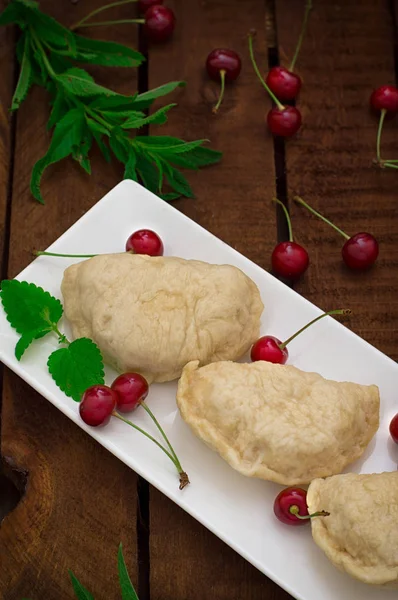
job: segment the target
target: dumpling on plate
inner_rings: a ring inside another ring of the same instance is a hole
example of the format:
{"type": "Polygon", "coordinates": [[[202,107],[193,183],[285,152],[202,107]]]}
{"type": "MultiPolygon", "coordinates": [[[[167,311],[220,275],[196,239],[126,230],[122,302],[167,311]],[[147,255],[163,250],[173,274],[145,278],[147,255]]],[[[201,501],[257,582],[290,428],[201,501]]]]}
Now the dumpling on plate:
{"type": "Polygon", "coordinates": [[[369,584],[391,587],[398,587],[398,472],[386,472],[374,474],[348,474],[338,475],[325,479],[315,479],[308,488],[307,502],[310,513],[323,509],[331,514],[327,517],[311,519],[311,523],[313,539],[335,566],[357,579],[369,584]]]}
{"type": "Polygon", "coordinates": [[[309,483],[312,479],[339,473],[349,464],[361,456],[378,428],[379,422],[379,393],[377,387],[327,380],[317,373],[304,372],[293,366],[274,364],[262,361],[246,364],[223,361],[199,368],[198,362],[191,362],[184,369],[178,385],[177,402],[181,415],[196,435],[217,452],[234,468],[242,474],[288,485],[309,483]]]}
{"type": "Polygon", "coordinates": [[[214,265],[199,261],[170,257],[153,257],[123,253],[98,256],[71,266],[65,270],[61,288],[64,300],[65,314],[72,327],[74,338],[87,336],[97,343],[106,361],[121,371],[139,372],[150,381],[168,381],[179,377],[185,364],[195,359],[205,364],[215,361],[240,358],[258,337],[263,306],[258,288],[252,280],[236,267],[227,265],[214,265]]]}

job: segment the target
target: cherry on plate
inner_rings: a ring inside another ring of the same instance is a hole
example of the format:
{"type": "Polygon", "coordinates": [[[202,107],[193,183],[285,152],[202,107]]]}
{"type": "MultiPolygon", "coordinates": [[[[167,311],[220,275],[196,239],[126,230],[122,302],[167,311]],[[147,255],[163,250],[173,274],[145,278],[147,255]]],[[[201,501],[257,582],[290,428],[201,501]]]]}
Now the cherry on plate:
{"type": "Polygon", "coordinates": [[[300,91],[302,83],[301,79],[298,75],[282,66],[275,66],[270,69],[265,80],[271,90],[280,101],[290,101],[296,99],[300,91]]]}
{"type": "Polygon", "coordinates": [[[301,488],[289,487],[280,492],[275,499],[274,504],[274,513],[278,520],[285,524],[292,526],[299,526],[304,525],[309,522],[311,518],[318,517],[324,517],[329,516],[329,513],[325,511],[319,511],[310,515],[308,512],[306,497],[307,497],[307,492],[301,488]]]}
{"type": "Polygon", "coordinates": [[[145,18],[144,30],[148,39],[153,42],[163,42],[169,39],[173,34],[175,26],[175,15],[171,9],[160,4],[156,4],[149,7],[144,16],[145,18]]]}
{"type": "Polygon", "coordinates": [[[87,425],[95,427],[106,425],[109,421],[115,408],[117,400],[117,395],[111,388],[105,385],[95,385],[88,388],[84,393],[79,406],[79,412],[82,419],[87,425]]]}
{"type": "Polygon", "coordinates": [[[162,256],[164,251],[163,243],[159,236],[154,231],[147,229],[142,229],[137,231],[136,231],[130,235],[126,243],[126,252],[130,252],[136,254],[142,254],[152,256],[162,256]]]}
{"type": "Polygon", "coordinates": [[[344,237],[346,241],[342,248],[342,256],[343,260],[348,267],[353,270],[365,270],[369,268],[376,262],[379,252],[379,245],[377,240],[372,234],[365,232],[361,232],[356,234],[351,237],[320,213],[314,209],[300,197],[296,196],[294,200],[303,206],[313,214],[333,228],[337,232],[344,237]]]}
{"type": "Polygon", "coordinates": [[[117,410],[122,413],[130,412],[133,410],[147,397],[149,388],[147,381],[143,376],[137,373],[124,373],[117,377],[110,387],[116,393],[117,397],[116,402],[117,410]]]}
{"type": "Polygon", "coordinates": [[[390,434],[394,442],[398,444],[398,414],[396,414],[391,421],[390,424],[389,428],[390,434]]]}

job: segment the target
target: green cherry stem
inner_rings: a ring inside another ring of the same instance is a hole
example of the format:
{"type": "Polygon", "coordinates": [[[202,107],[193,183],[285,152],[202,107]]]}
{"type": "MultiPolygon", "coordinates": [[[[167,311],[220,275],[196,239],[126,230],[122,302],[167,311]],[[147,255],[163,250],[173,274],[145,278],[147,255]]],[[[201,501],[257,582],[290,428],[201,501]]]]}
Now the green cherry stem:
{"type": "Polygon", "coordinates": [[[221,69],[220,72],[221,88],[218,100],[216,105],[213,107],[212,111],[215,115],[216,114],[222,102],[224,96],[225,86],[225,76],[226,72],[225,69],[221,69]]]}
{"type": "Polygon", "coordinates": [[[398,165],[396,164],[392,164],[392,161],[383,161],[383,166],[393,168],[398,169],[398,165]]]}
{"type": "Polygon", "coordinates": [[[309,15],[313,7],[312,4],[312,0],[307,0],[303,21],[299,38],[296,47],[294,55],[289,68],[289,71],[293,72],[296,64],[299,53],[301,49],[302,43],[305,35],[309,17],[309,15]]]}
{"type": "Polygon", "coordinates": [[[316,517],[325,517],[330,515],[330,513],[322,510],[308,515],[300,515],[299,512],[299,508],[297,505],[293,505],[289,507],[289,512],[293,515],[302,520],[307,520],[316,517]]]}
{"type": "Polygon", "coordinates": [[[115,20],[99,22],[94,22],[84,23],[80,25],[79,24],[79,29],[89,27],[104,26],[122,24],[145,24],[145,19],[123,19],[121,20],[115,20]]]}
{"type": "Polygon", "coordinates": [[[283,104],[279,101],[275,95],[271,90],[261,75],[257,64],[254,56],[253,45],[253,33],[250,33],[248,37],[249,43],[249,50],[251,62],[253,66],[255,72],[258,78],[265,89],[278,108],[278,110],[283,111],[285,108],[283,104]]]}
{"type": "Polygon", "coordinates": [[[277,198],[273,198],[273,201],[280,205],[282,208],[285,215],[288,227],[289,239],[290,242],[293,242],[293,233],[291,221],[289,213],[285,205],[277,198]]]}
{"type": "Polygon", "coordinates": [[[179,474],[180,480],[180,484],[179,489],[181,490],[189,484],[189,479],[187,473],[183,471],[181,465],[167,449],[161,444],[152,436],[147,432],[138,426],[114,411],[112,414],[113,416],[127,424],[133,428],[138,431],[150,440],[162,450],[174,464],[179,474]]]}
{"type": "Polygon", "coordinates": [[[308,323],[296,332],[290,337],[285,341],[283,343],[279,344],[279,348],[282,350],[289,344],[298,336],[309,327],[320,320],[327,316],[336,315],[351,315],[351,309],[336,309],[324,313],[320,315],[308,323]]]}
{"type": "Polygon", "coordinates": [[[99,255],[91,254],[93,255],[75,254],[65,254],[55,253],[43,251],[35,251],[33,254],[36,256],[52,256],[56,257],[73,258],[91,258],[99,255]]]}
{"type": "Polygon", "coordinates": [[[351,239],[350,238],[347,234],[328,219],[322,215],[305,202],[301,197],[295,195],[294,199],[296,202],[302,205],[313,214],[329,225],[339,233],[347,240],[351,239]]]}
{"type": "Polygon", "coordinates": [[[146,403],[143,400],[140,404],[144,409],[152,420],[162,436],[175,460],[177,468],[182,472],[183,470],[179,460],[176,453],[167,436],[154,414],[146,403]]]}
{"type": "Polygon", "coordinates": [[[103,11],[114,7],[123,5],[135,2],[138,0],[118,0],[118,1],[102,6],[94,10],[87,15],[80,21],[71,26],[70,29],[73,31],[78,28],[89,19],[103,11]]]}
{"type": "Polygon", "coordinates": [[[385,117],[387,113],[386,109],[382,109],[380,114],[379,123],[378,127],[376,144],[377,156],[377,161],[380,165],[382,161],[381,158],[380,146],[381,144],[381,136],[385,117]]]}

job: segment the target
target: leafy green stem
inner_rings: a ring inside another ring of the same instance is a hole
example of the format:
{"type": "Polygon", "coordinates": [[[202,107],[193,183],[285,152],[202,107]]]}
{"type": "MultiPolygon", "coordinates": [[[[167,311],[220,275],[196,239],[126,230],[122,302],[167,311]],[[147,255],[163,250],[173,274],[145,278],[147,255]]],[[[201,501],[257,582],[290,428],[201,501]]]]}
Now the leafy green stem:
{"type": "Polygon", "coordinates": [[[302,44],[305,34],[308,22],[309,17],[312,7],[312,0],[307,0],[304,17],[300,34],[296,47],[294,55],[289,68],[292,73],[294,69],[297,61],[297,60],[302,44]]]}
{"type": "Polygon", "coordinates": [[[53,323],[52,324],[52,330],[56,333],[57,337],[58,335],[59,343],[62,344],[70,345],[70,341],[68,340],[64,334],[62,334],[57,326],[57,324],[53,323]]]}
{"type": "Polygon", "coordinates": [[[118,0],[118,1],[104,5],[94,10],[87,15],[80,21],[71,26],[69,30],[73,31],[80,27],[84,23],[91,18],[96,15],[103,11],[114,7],[132,3],[138,0],[118,0]]]}
{"type": "Polygon", "coordinates": [[[111,131],[112,128],[109,122],[102,118],[95,109],[92,109],[87,106],[84,107],[86,113],[99,123],[104,126],[107,130],[111,131]]]}
{"type": "Polygon", "coordinates": [[[91,22],[85,23],[80,25],[79,28],[93,27],[100,26],[104,26],[122,24],[144,24],[146,20],[142,19],[123,19],[119,20],[115,20],[99,22],[91,22]]]}
{"type": "Polygon", "coordinates": [[[379,123],[378,127],[376,144],[377,156],[377,160],[380,165],[381,161],[381,152],[380,148],[381,144],[381,137],[384,121],[387,113],[386,109],[382,109],[380,114],[379,123]]]}
{"type": "Polygon", "coordinates": [[[249,50],[251,62],[258,78],[265,89],[269,95],[276,105],[279,110],[283,111],[285,108],[281,102],[277,98],[271,90],[261,75],[257,64],[254,56],[253,45],[253,35],[251,32],[248,37],[249,41],[249,50]]]}
{"type": "Polygon", "coordinates": [[[56,79],[57,75],[52,67],[52,66],[48,59],[47,54],[39,38],[33,28],[29,28],[30,34],[35,44],[37,49],[40,53],[42,55],[43,61],[51,78],[56,79]]]}

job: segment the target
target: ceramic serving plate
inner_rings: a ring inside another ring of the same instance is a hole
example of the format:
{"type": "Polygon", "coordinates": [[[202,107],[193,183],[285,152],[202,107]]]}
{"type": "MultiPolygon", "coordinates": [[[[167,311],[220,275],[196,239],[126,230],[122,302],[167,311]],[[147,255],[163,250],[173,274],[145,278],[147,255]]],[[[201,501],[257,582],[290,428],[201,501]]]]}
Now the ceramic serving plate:
{"type": "MultiPolygon", "coordinates": [[[[192,483],[185,490],[179,492],[177,475],[172,464],[151,442],[115,418],[103,429],[88,428],[79,418],[78,405],[58,389],[47,371],[46,359],[57,346],[57,338],[49,336],[33,343],[19,363],[13,354],[18,335],[12,330],[0,307],[0,359],[34,388],[117,457],[161,491],[294,597],[303,600],[379,600],[393,597],[393,592],[366,586],[335,569],[312,541],[310,527],[293,528],[279,523],[273,515],[273,500],[282,487],[268,482],[247,478],[237,473],[195,437],[180,417],[175,402],[176,382],[151,386],[148,401],[171,440],[192,483]]],[[[259,288],[265,308],[262,323],[262,334],[269,333],[283,339],[323,312],[259,267],[138,184],[127,180],[114,188],[48,249],[53,252],[83,254],[123,252],[125,240],[136,229],[151,228],[160,235],[165,245],[165,254],[215,263],[225,263],[237,266],[254,280],[259,288]]],[[[289,362],[304,370],[315,371],[328,378],[378,385],[381,393],[381,415],[379,431],[362,458],[348,470],[366,473],[397,470],[398,452],[388,435],[388,423],[397,410],[398,365],[332,318],[327,317],[297,338],[289,347],[289,362]]],[[[77,260],[40,256],[16,277],[38,284],[58,298],[64,269],[77,260]]],[[[139,409],[133,416],[134,421],[154,433],[153,425],[139,409]]],[[[68,334],[67,323],[61,321],[61,328],[68,334]]],[[[111,383],[113,373],[108,370],[107,381],[111,383]]]]}

